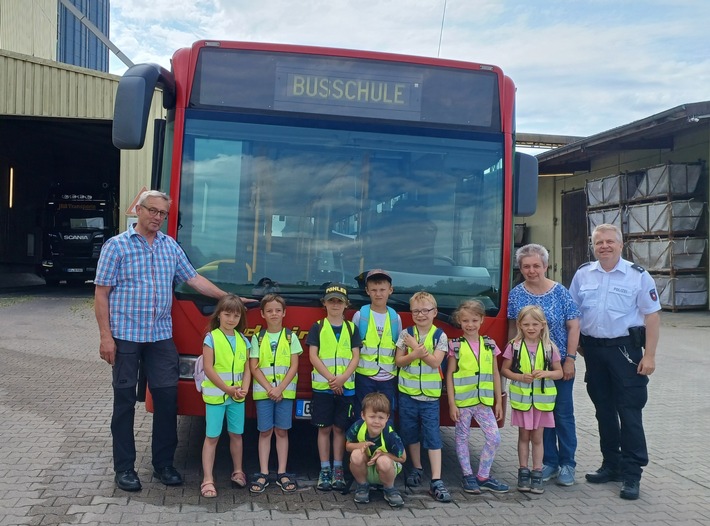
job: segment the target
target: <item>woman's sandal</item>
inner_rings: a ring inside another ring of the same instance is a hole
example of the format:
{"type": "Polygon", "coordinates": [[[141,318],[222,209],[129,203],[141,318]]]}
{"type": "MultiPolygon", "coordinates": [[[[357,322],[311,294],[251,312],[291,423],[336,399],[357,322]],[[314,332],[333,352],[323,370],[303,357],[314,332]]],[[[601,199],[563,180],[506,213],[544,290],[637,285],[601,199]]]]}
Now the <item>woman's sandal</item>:
{"type": "Polygon", "coordinates": [[[201,492],[201,496],[207,498],[213,498],[217,497],[217,491],[213,481],[208,481],[202,483],[200,487],[201,492]]]}
{"type": "Polygon", "coordinates": [[[234,471],[231,476],[231,481],[234,486],[240,488],[245,488],[247,484],[246,475],[241,471],[234,471]]]}
{"type": "Polygon", "coordinates": [[[296,481],[290,474],[286,473],[277,474],[276,484],[286,493],[291,493],[296,491],[298,486],[296,481]]]}
{"type": "Polygon", "coordinates": [[[268,474],[260,473],[255,473],[249,487],[249,491],[254,494],[260,494],[264,492],[266,488],[269,484],[268,478],[268,474]]]}

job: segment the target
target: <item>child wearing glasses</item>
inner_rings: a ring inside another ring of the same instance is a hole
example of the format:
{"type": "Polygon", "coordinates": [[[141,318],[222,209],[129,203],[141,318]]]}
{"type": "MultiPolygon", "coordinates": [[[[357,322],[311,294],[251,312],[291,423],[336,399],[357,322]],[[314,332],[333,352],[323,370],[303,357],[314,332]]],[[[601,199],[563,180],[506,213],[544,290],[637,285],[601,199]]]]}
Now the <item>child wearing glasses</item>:
{"type": "Polygon", "coordinates": [[[399,417],[400,435],[414,467],[406,480],[406,484],[413,487],[420,486],[422,478],[421,446],[427,449],[432,472],[429,492],[438,502],[451,502],[451,496],[441,479],[442,453],[442,442],[439,425],[439,401],[442,391],[441,364],[448,350],[448,339],[442,330],[433,325],[433,321],[437,314],[437,301],[430,293],[422,291],[414,294],[410,300],[410,308],[414,325],[401,332],[396,345],[395,363],[400,369],[398,380],[399,400],[399,417]]]}

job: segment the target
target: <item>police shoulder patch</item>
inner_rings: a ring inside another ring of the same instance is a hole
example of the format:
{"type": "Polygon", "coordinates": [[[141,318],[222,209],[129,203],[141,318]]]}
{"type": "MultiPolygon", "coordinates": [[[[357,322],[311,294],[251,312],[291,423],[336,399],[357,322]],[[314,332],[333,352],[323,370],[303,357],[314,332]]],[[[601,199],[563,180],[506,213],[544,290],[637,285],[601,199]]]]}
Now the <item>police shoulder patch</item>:
{"type": "Polygon", "coordinates": [[[651,298],[654,302],[658,300],[656,289],[654,288],[649,291],[649,294],[651,298]]]}
{"type": "Polygon", "coordinates": [[[634,264],[631,265],[631,267],[641,273],[645,272],[645,268],[644,268],[639,265],[634,263],[634,264]]]}

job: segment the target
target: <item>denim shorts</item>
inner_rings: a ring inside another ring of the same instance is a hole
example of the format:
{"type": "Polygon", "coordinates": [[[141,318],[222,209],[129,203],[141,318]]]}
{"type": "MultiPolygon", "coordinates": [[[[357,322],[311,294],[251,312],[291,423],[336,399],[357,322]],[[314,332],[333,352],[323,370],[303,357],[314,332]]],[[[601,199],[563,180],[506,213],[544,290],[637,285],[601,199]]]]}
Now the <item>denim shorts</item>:
{"type": "Polygon", "coordinates": [[[269,431],[275,427],[286,430],[292,428],[292,417],[294,400],[290,399],[283,399],[278,402],[268,399],[264,399],[255,401],[257,420],[257,429],[261,432],[269,431]]]}
{"type": "Polygon", "coordinates": [[[221,435],[222,431],[225,414],[227,418],[227,428],[230,433],[237,434],[243,434],[244,430],[245,416],[245,403],[241,402],[235,402],[230,397],[222,404],[216,405],[210,404],[206,404],[206,429],[205,433],[208,438],[217,438],[221,435]]]}
{"type": "Polygon", "coordinates": [[[423,448],[433,450],[442,449],[442,442],[440,430],[440,405],[439,400],[431,401],[422,401],[414,399],[410,396],[400,392],[399,397],[399,434],[405,446],[420,442],[423,448]]]}

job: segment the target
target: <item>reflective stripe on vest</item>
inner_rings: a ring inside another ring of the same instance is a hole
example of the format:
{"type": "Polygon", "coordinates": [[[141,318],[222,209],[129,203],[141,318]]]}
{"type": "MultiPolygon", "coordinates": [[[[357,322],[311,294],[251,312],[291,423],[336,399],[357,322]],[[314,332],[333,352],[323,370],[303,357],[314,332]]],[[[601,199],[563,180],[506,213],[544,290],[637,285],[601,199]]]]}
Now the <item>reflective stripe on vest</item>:
{"type": "MultiPolygon", "coordinates": [[[[284,328],[279,335],[275,356],[272,352],[270,339],[263,328],[256,338],[259,343],[259,358],[258,367],[272,387],[278,387],[283,381],[291,365],[291,350],[290,337],[293,337],[291,332],[284,328]]],[[[263,400],[268,398],[268,391],[257,381],[253,381],[253,400],[263,400]]],[[[296,395],[296,387],[298,379],[298,374],[296,374],[293,379],[284,390],[282,394],[284,399],[295,399],[296,395]]]]}
{"type": "Polygon", "coordinates": [[[363,338],[363,345],[360,352],[360,358],[356,373],[366,376],[372,376],[377,374],[381,369],[391,374],[395,374],[396,369],[395,362],[395,351],[396,343],[393,339],[392,326],[389,310],[385,318],[385,322],[381,338],[378,334],[375,322],[374,314],[369,309],[369,318],[366,332],[363,338]]]}
{"type": "MultiPolygon", "coordinates": [[[[247,347],[243,336],[239,333],[235,332],[237,348],[233,349],[226,335],[218,328],[210,332],[214,343],[214,370],[227,386],[241,386],[247,358],[247,347]]],[[[214,384],[209,378],[205,376],[202,393],[203,401],[208,404],[217,405],[224,403],[227,398],[227,394],[214,384]]],[[[236,402],[243,403],[243,399],[236,402]]]]}
{"type": "MultiPolygon", "coordinates": [[[[442,382],[440,369],[431,367],[422,360],[415,359],[407,366],[400,368],[398,379],[398,390],[403,393],[412,396],[424,395],[433,398],[438,398],[441,396],[442,382]]],[[[424,345],[427,351],[433,355],[435,349],[434,336],[437,330],[437,326],[432,326],[429,331],[424,341],[424,345]]],[[[416,327],[413,327],[414,336],[419,342],[419,336],[416,327]]],[[[411,352],[411,348],[407,348],[407,352],[411,352]]]]}
{"type": "Polygon", "coordinates": [[[483,337],[479,335],[479,356],[478,360],[465,337],[460,338],[458,369],[453,375],[455,406],[460,407],[467,407],[481,404],[493,407],[495,398],[493,370],[493,348],[485,342],[483,337]]]}
{"type": "MultiPolygon", "coordinates": [[[[368,457],[371,457],[374,453],[378,449],[386,453],[388,452],[384,438],[384,429],[377,438],[369,440],[375,444],[379,439],[379,445],[373,450],[371,447],[366,450],[368,457]]],[[[360,443],[368,441],[366,436],[367,428],[367,424],[363,420],[363,423],[359,430],[358,429],[357,439],[360,443]]],[[[393,432],[392,426],[386,425],[387,432],[393,432]]]]}
{"type": "MultiPolygon", "coordinates": [[[[327,319],[323,319],[320,330],[319,337],[319,341],[318,356],[330,373],[337,376],[343,373],[349,365],[353,357],[350,333],[351,335],[354,326],[351,322],[344,320],[339,339],[337,339],[331,325],[327,319]]],[[[317,390],[330,390],[329,381],[314,368],[311,375],[312,385],[312,389],[317,390]]],[[[354,373],[343,385],[343,389],[354,389],[354,373]]]]}
{"type": "MultiPolygon", "coordinates": [[[[512,380],[510,386],[510,400],[512,408],[521,411],[528,411],[532,406],[541,411],[548,412],[554,409],[556,394],[557,393],[554,381],[546,379],[535,379],[532,384],[512,380]]],[[[517,344],[520,354],[520,369],[523,374],[530,374],[532,371],[529,352],[523,342],[513,342],[514,353],[515,353],[517,344]]],[[[540,341],[535,354],[535,370],[546,370],[545,364],[544,349],[540,341]]]]}

